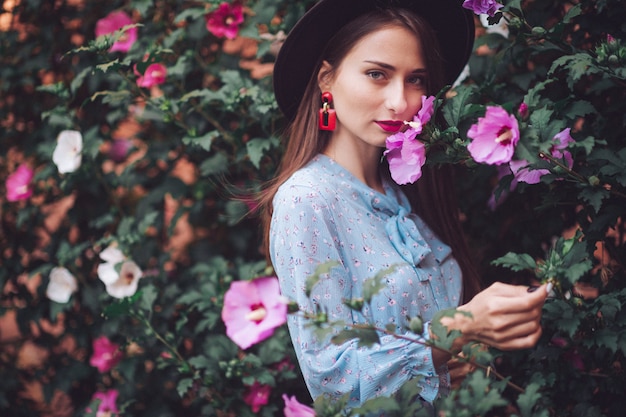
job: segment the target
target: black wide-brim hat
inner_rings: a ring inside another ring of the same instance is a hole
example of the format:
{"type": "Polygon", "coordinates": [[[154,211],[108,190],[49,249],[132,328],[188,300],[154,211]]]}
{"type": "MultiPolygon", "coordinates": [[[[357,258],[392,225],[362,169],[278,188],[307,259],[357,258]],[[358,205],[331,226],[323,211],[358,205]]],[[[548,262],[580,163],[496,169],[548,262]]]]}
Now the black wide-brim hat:
{"type": "Polygon", "coordinates": [[[307,85],[328,42],[344,25],[363,14],[379,9],[402,7],[408,9],[421,16],[431,25],[439,42],[445,73],[445,82],[451,84],[456,80],[466,64],[473,49],[474,35],[474,17],[472,11],[462,8],[462,0],[322,0],[317,3],[300,19],[289,33],[279,52],[275,63],[273,77],[275,96],[280,109],[290,120],[294,119],[307,85]]]}

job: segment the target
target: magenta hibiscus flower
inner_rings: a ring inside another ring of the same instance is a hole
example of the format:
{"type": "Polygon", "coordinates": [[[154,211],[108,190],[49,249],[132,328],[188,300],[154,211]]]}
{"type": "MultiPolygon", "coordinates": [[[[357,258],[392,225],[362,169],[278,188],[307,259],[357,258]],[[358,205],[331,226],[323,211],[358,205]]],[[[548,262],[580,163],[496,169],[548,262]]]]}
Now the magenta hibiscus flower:
{"type": "Polygon", "coordinates": [[[264,277],[249,281],[234,281],[224,296],[224,305],[222,311],[222,319],[225,323],[227,336],[241,348],[245,349],[271,336],[275,329],[286,322],[287,310],[287,300],[281,295],[277,278],[273,277],[264,277]]]}
{"type": "Polygon", "coordinates": [[[268,403],[271,390],[271,386],[264,384],[260,384],[259,382],[255,381],[253,385],[248,387],[247,391],[243,398],[245,403],[249,405],[254,413],[258,413],[262,407],[268,403]]]}
{"type": "MultiPolygon", "coordinates": [[[[571,169],[573,166],[573,158],[570,152],[566,150],[570,144],[574,142],[574,139],[570,136],[571,129],[567,128],[555,135],[553,139],[553,145],[550,151],[551,156],[558,160],[563,161],[566,166],[571,169]]],[[[524,160],[518,160],[509,162],[511,170],[514,174],[517,181],[532,184],[536,184],[540,182],[542,176],[550,173],[549,169],[532,169],[529,165],[528,161],[524,160]]]]}
{"type": "Polygon", "coordinates": [[[485,163],[491,165],[498,165],[509,162],[512,158],[520,136],[517,119],[506,111],[500,107],[492,106],[488,106],[484,117],[479,118],[477,123],[471,126],[466,135],[474,140],[468,145],[468,150],[475,161],[481,163],[485,163]]]}
{"type": "Polygon", "coordinates": [[[285,403],[284,412],[284,417],[315,417],[315,411],[311,408],[298,402],[295,396],[289,397],[286,395],[284,393],[282,397],[285,403]]]}
{"type": "MultiPolygon", "coordinates": [[[[92,395],[92,400],[100,400],[96,414],[98,416],[109,416],[116,415],[119,411],[116,404],[119,393],[116,389],[112,389],[105,392],[97,392],[92,395]]],[[[87,412],[92,412],[88,408],[87,412]]]]}
{"type": "Polygon", "coordinates": [[[30,184],[34,176],[34,171],[25,164],[21,164],[6,180],[6,194],[7,200],[12,202],[27,199],[32,195],[32,190],[30,184]]]}
{"type": "Polygon", "coordinates": [[[243,6],[237,2],[232,4],[225,2],[220,4],[218,8],[205,16],[207,30],[217,37],[225,37],[229,39],[234,39],[237,35],[240,25],[244,22],[243,11],[243,6]]]}
{"type": "Polygon", "coordinates": [[[430,121],[434,111],[434,96],[427,97],[422,95],[422,106],[411,122],[405,122],[409,127],[406,131],[397,133],[388,137],[386,141],[386,150],[384,153],[388,161],[392,178],[397,183],[401,185],[415,182],[421,177],[422,173],[421,169],[426,161],[426,148],[423,142],[418,140],[417,136],[422,133],[423,126],[430,121]]]}
{"type": "Polygon", "coordinates": [[[122,358],[122,354],[118,344],[112,342],[105,336],[101,336],[93,341],[93,354],[90,359],[90,364],[98,369],[98,371],[102,373],[107,372],[120,362],[122,358]]]}
{"type": "Polygon", "coordinates": [[[410,129],[405,132],[400,132],[388,137],[386,143],[387,149],[384,153],[388,161],[392,178],[396,183],[401,185],[415,182],[422,176],[422,167],[425,163],[426,159],[426,149],[424,143],[416,139],[417,134],[415,130],[410,129]]]}
{"type": "MultiPolygon", "coordinates": [[[[124,11],[113,11],[104,18],[97,21],[95,31],[96,37],[113,33],[122,28],[133,23],[132,19],[124,11]]],[[[124,33],[112,46],[109,51],[112,52],[118,51],[123,52],[128,52],[137,39],[137,27],[127,29],[124,33]]]]}
{"type": "Polygon", "coordinates": [[[137,78],[136,82],[139,87],[149,88],[153,86],[162,84],[165,82],[167,74],[167,68],[163,64],[159,63],[153,63],[148,66],[145,71],[143,75],[137,70],[137,66],[135,65],[134,71],[138,78],[137,78]]]}
{"type": "Polygon", "coordinates": [[[492,17],[503,5],[494,0],[465,0],[462,6],[467,9],[472,10],[476,14],[487,14],[492,17]]]}

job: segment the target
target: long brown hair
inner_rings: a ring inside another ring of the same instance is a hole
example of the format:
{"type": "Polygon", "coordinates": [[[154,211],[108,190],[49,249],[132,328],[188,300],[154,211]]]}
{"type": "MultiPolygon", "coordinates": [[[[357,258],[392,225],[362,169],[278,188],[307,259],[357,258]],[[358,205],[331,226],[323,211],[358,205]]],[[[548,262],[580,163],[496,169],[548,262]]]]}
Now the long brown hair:
{"type": "MultiPolygon", "coordinates": [[[[279,187],[295,172],[306,165],[317,155],[323,151],[331,133],[319,130],[317,124],[317,111],[320,105],[318,81],[317,76],[324,61],[330,62],[333,72],[337,69],[344,58],[357,42],[367,35],[384,27],[401,26],[412,32],[421,43],[427,71],[427,91],[432,95],[444,87],[442,59],[439,51],[437,39],[432,29],[424,19],[408,10],[390,8],[365,14],[348,23],[333,37],[320,57],[300,103],[296,116],[282,136],[285,146],[285,150],[275,178],[267,184],[258,197],[263,230],[263,248],[269,261],[269,231],[273,208],[272,201],[279,187]]],[[[431,226],[441,239],[450,245],[463,271],[464,301],[468,301],[480,288],[479,277],[471,261],[460,223],[450,167],[432,168],[425,167],[423,177],[412,186],[403,187],[415,211],[431,226]]]]}

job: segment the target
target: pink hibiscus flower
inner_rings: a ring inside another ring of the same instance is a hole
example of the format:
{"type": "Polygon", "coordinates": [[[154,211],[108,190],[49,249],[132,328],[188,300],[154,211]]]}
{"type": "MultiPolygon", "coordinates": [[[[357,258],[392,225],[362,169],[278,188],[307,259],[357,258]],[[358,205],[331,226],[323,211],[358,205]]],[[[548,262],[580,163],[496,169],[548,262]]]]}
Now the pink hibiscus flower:
{"type": "Polygon", "coordinates": [[[165,82],[167,74],[167,68],[163,64],[157,63],[153,63],[148,66],[145,71],[143,75],[138,72],[136,64],[133,70],[138,77],[136,81],[138,86],[146,88],[149,88],[153,86],[162,84],[165,82]]]}
{"type": "Polygon", "coordinates": [[[472,10],[476,14],[487,14],[492,17],[503,5],[494,0],[465,0],[462,6],[467,9],[472,10]]]}
{"type": "Polygon", "coordinates": [[[6,180],[6,194],[7,200],[13,202],[29,198],[33,192],[30,186],[30,184],[34,176],[34,171],[25,164],[21,164],[6,180]]]}
{"type": "Polygon", "coordinates": [[[398,184],[404,184],[413,183],[421,177],[422,173],[421,169],[426,161],[426,148],[423,142],[416,139],[418,135],[422,133],[424,125],[429,122],[434,112],[434,96],[427,97],[422,95],[422,106],[411,122],[405,122],[409,127],[406,131],[397,133],[388,137],[386,141],[386,150],[384,153],[388,161],[392,178],[398,184]]]}
{"type": "Polygon", "coordinates": [[[205,16],[207,30],[217,37],[225,37],[229,39],[233,39],[238,35],[239,26],[244,22],[243,11],[243,7],[240,3],[236,2],[232,4],[225,2],[220,4],[218,8],[205,16]]]}
{"type": "Polygon", "coordinates": [[[224,296],[224,305],[222,311],[222,319],[225,323],[227,336],[241,348],[245,349],[271,336],[275,329],[286,322],[287,310],[287,301],[280,293],[278,281],[276,277],[264,277],[249,281],[234,281],[224,296]]]}
{"type": "Polygon", "coordinates": [[[90,359],[90,364],[98,369],[99,373],[109,372],[113,367],[119,363],[123,355],[119,348],[119,345],[112,342],[105,336],[101,336],[93,341],[93,354],[90,359]]]}
{"type": "Polygon", "coordinates": [[[133,145],[131,141],[127,139],[114,139],[109,150],[108,155],[114,162],[119,163],[125,161],[128,154],[133,145]]]}
{"type": "Polygon", "coordinates": [[[474,140],[468,145],[468,150],[475,161],[492,165],[498,165],[509,162],[512,158],[520,136],[518,123],[516,118],[501,107],[493,106],[488,106],[484,117],[479,118],[477,123],[471,126],[466,135],[474,140]]]}
{"type": "Polygon", "coordinates": [[[258,413],[261,408],[268,403],[271,390],[271,387],[268,385],[261,384],[255,381],[253,385],[248,387],[247,391],[243,398],[245,403],[249,405],[254,413],[258,413]]]}
{"type": "Polygon", "coordinates": [[[425,163],[426,159],[426,149],[424,143],[416,139],[417,134],[415,130],[408,129],[406,132],[399,132],[387,138],[386,145],[387,149],[384,153],[388,161],[392,178],[396,183],[401,185],[415,182],[422,176],[422,167],[425,163]]]}
{"type": "MultiPolygon", "coordinates": [[[[130,17],[124,11],[114,11],[105,17],[97,21],[95,31],[96,37],[111,34],[124,27],[133,23],[130,17]]],[[[118,51],[123,52],[128,52],[137,39],[137,27],[127,29],[124,33],[111,47],[109,51],[112,52],[118,51]]]]}
{"type": "MultiPolygon", "coordinates": [[[[92,400],[100,400],[96,414],[97,417],[110,417],[119,413],[119,411],[116,404],[119,393],[116,389],[112,389],[105,392],[97,392],[92,396],[92,400]]],[[[86,411],[91,412],[91,409],[86,411]]]]}
{"type": "MultiPolygon", "coordinates": [[[[570,136],[571,128],[566,128],[553,137],[553,147],[552,145],[550,152],[555,159],[563,161],[566,166],[571,169],[573,166],[573,158],[570,152],[566,150],[569,145],[574,142],[574,139],[570,136]]],[[[547,169],[533,169],[529,165],[528,161],[524,160],[510,161],[510,167],[515,176],[515,180],[531,184],[538,184],[543,176],[551,172],[547,169]]]]}
{"type": "Polygon", "coordinates": [[[290,398],[286,395],[284,393],[282,397],[285,403],[284,412],[284,417],[315,417],[315,411],[311,408],[298,402],[294,395],[290,398]]]}

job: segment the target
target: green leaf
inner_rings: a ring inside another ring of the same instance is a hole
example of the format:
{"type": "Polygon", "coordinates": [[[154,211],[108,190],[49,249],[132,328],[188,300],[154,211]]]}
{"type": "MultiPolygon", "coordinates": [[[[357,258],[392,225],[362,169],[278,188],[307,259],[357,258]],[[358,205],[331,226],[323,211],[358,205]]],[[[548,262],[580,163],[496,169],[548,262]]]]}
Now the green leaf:
{"type": "Polygon", "coordinates": [[[486,413],[497,407],[504,406],[508,403],[501,395],[499,390],[492,386],[492,380],[486,376],[483,372],[476,371],[467,376],[467,384],[470,388],[470,392],[466,394],[465,402],[470,406],[474,415],[486,415],[486,413]]]}
{"type": "Polygon", "coordinates": [[[567,76],[567,83],[569,88],[573,89],[576,82],[585,77],[602,71],[595,65],[593,58],[587,53],[579,53],[571,55],[566,55],[554,61],[549,71],[548,75],[553,75],[559,69],[562,67],[567,76]]]}
{"type": "Polygon", "coordinates": [[[617,352],[620,347],[618,343],[620,335],[619,333],[611,329],[604,328],[600,329],[593,333],[593,339],[595,343],[598,347],[604,347],[608,349],[612,352],[617,352]]]}
{"type": "Polygon", "coordinates": [[[246,149],[250,160],[254,166],[258,169],[260,168],[260,162],[267,150],[268,151],[272,148],[278,146],[278,141],[274,138],[254,138],[246,143],[246,149]]]}
{"type": "Polygon", "coordinates": [[[144,310],[151,312],[154,303],[158,297],[159,294],[158,291],[154,285],[147,285],[142,288],[141,294],[141,298],[139,303],[139,307],[144,310]]]}
{"type": "Polygon", "coordinates": [[[199,147],[206,151],[210,151],[213,141],[221,135],[220,131],[214,130],[198,137],[189,136],[185,136],[182,140],[183,144],[188,146],[199,147]]]}
{"type": "Polygon", "coordinates": [[[317,266],[313,274],[306,278],[306,288],[305,290],[307,297],[310,297],[313,288],[320,280],[322,275],[326,275],[329,274],[331,269],[341,264],[337,261],[328,261],[330,262],[323,263],[317,266]]]}
{"type": "Polygon", "coordinates": [[[219,152],[203,161],[200,166],[200,169],[202,176],[208,176],[215,175],[223,173],[227,171],[229,166],[229,160],[227,155],[223,152],[219,152]]]}
{"type": "Polygon", "coordinates": [[[180,98],[179,102],[183,103],[188,101],[193,98],[202,98],[207,100],[205,101],[218,100],[223,101],[224,97],[222,93],[207,89],[203,89],[201,90],[193,90],[188,93],[184,95],[180,98]]]}
{"type": "Polygon", "coordinates": [[[433,336],[433,338],[429,341],[435,346],[446,350],[450,350],[457,338],[461,336],[462,333],[458,330],[451,330],[442,324],[441,320],[446,317],[452,318],[457,314],[461,314],[471,318],[471,313],[464,312],[454,309],[439,310],[433,317],[430,323],[430,330],[433,336]]]}
{"type": "Polygon", "coordinates": [[[195,20],[204,16],[207,12],[205,8],[187,8],[175,17],[174,22],[176,24],[189,20],[195,20]]]}
{"type": "Polygon", "coordinates": [[[342,330],[331,338],[331,342],[336,345],[341,345],[354,339],[358,339],[358,347],[369,347],[380,342],[378,332],[372,327],[360,327],[358,328],[354,328],[342,330]]]}
{"type": "Polygon", "coordinates": [[[616,297],[612,294],[604,294],[597,299],[597,302],[601,304],[600,310],[602,317],[608,320],[614,320],[616,315],[623,307],[621,301],[616,297]]]}
{"type": "Polygon", "coordinates": [[[198,355],[200,356],[195,356],[189,359],[188,362],[193,368],[198,369],[212,369],[214,366],[214,362],[205,356],[203,355],[198,355]]]}
{"type": "Polygon", "coordinates": [[[581,117],[590,114],[596,114],[597,110],[589,101],[581,100],[577,100],[569,103],[564,111],[570,118],[574,119],[576,116],[581,117]]]}
{"type": "Polygon", "coordinates": [[[571,7],[570,7],[565,15],[562,19],[563,23],[570,23],[571,20],[576,17],[581,15],[582,13],[582,6],[581,4],[577,4],[571,7]]]}
{"type": "Polygon", "coordinates": [[[526,254],[518,254],[510,252],[505,255],[491,262],[493,265],[506,267],[516,272],[527,270],[534,271],[537,266],[536,262],[530,255],[526,254]]]}
{"type": "Polygon", "coordinates": [[[528,105],[529,108],[538,108],[541,104],[544,99],[542,94],[545,90],[548,85],[554,82],[554,80],[549,79],[544,81],[539,82],[535,85],[528,91],[524,97],[523,102],[528,105]]]}
{"type": "Polygon", "coordinates": [[[586,187],[579,193],[578,198],[582,199],[592,206],[597,214],[602,206],[602,201],[610,196],[610,192],[603,188],[589,186],[586,187]]]}
{"type": "Polygon", "coordinates": [[[533,409],[538,402],[542,398],[542,393],[539,391],[541,387],[538,383],[532,383],[525,387],[525,392],[519,395],[517,399],[517,404],[519,408],[520,412],[520,417],[536,417],[533,413],[533,409]]]}
{"type": "Polygon", "coordinates": [[[131,93],[127,90],[115,91],[110,91],[107,90],[103,91],[99,91],[95,93],[90,97],[90,101],[94,101],[98,98],[103,98],[103,103],[108,104],[114,104],[112,105],[123,103],[127,99],[131,97],[131,93]]]}
{"type": "Polygon", "coordinates": [[[84,141],[82,153],[87,156],[91,159],[95,159],[100,152],[100,148],[103,142],[103,141],[99,136],[99,127],[92,127],[85,132],[83,136],[84,141]]]}
{"type": "Polygon", "coordinates": [[[443,114],[446,121],[450,126],[458,126],[463,118],[466,107],[470,104],[470,100],[475,92],[475,88],[463,85],[455,89],[456,95],[444,102],[443,109],[443,114]]]}
{"type": "Polygon", "coordinates": [[[137,291],[133,296],[125,298],[113,303],[105,308],[103,312],[103,316],[108,319],[127,316],[131,313],[133,307],[136,303],[142,296],[142,291],[137,291]]]}
{"type": "Polygon", "coordinates": [[[580,324],[580,318],[574,314],[570,307],[570,309],[564,311],[563,315],[556,319],[556,326],[561,330],[565,332],[569,337],[573,337],[573,336],[577,331],[580,324]]]}
{"type": "Polygon", "coordinates": [[[363,298],[366,303],[370,303],[373,297],[382,290],[386,287],[386,277],[390,274],[398,267],[394,265],[388,268],[377,273],[374,277],[366,279],[363,284],[363,298]]]}
{"type": "Polygon", "coordinates": [[[133,0],[131,3],[131,7],[137,10],[140,15],[145,16],[150,8],[153,6],[153,0],[133,0]]]}
{"type": "Polygon", "coordinates": [[[570,283],[574,284],[580,280],[583,276],[593,268],[593,264],[591,260],[587,259],[578,263],[574,263],[567,268],[564,274],[567,278],[570,283]]]}
{"type": "Polygon", "coordinates": [[[110,71],[116,71],[120,69],[121,68],[121,64],[118,58],[114,60],[103,64],[96,65],[95,68],[105,73],[109,72],[110,71]]]}
{"type": "Polygon", "coordinates": [[[158,211],[150,211],[142,216],[137,226],[137,231],[141,234],[145,234],[148,229],[158,223],[156,221],[160,214],[158,211]]]}
{"type": "Polygon", "coordinates": [[[552,120],[554,111],[545,107],[533,111],[530,116],[530,122],[535,130],[537,130],[539,137],[546,142],[551,142],[555,135],[562,131],[565,125],[565,121],[556,119],[552,120]]]}
{"type": "Polygon", "coordinates": [[[193,385],[194,383],[193,379],[189,378],[184,378],[179,381],[177,385],[177,391],[180,397],[184,397],[184,396],[189,390],[193,385]]]}
{"type": "Polygon", "coordinates": [[[366,401],[363,405],[352,410],[356,415],[372,415],[380,413],[384,411],[385,413],[380,415],[388,415],[389,412],[401,411],[400,407],[398,403],[394,398],[390,397],[380,396],[381,397],[376,397],[366,401]]]}

